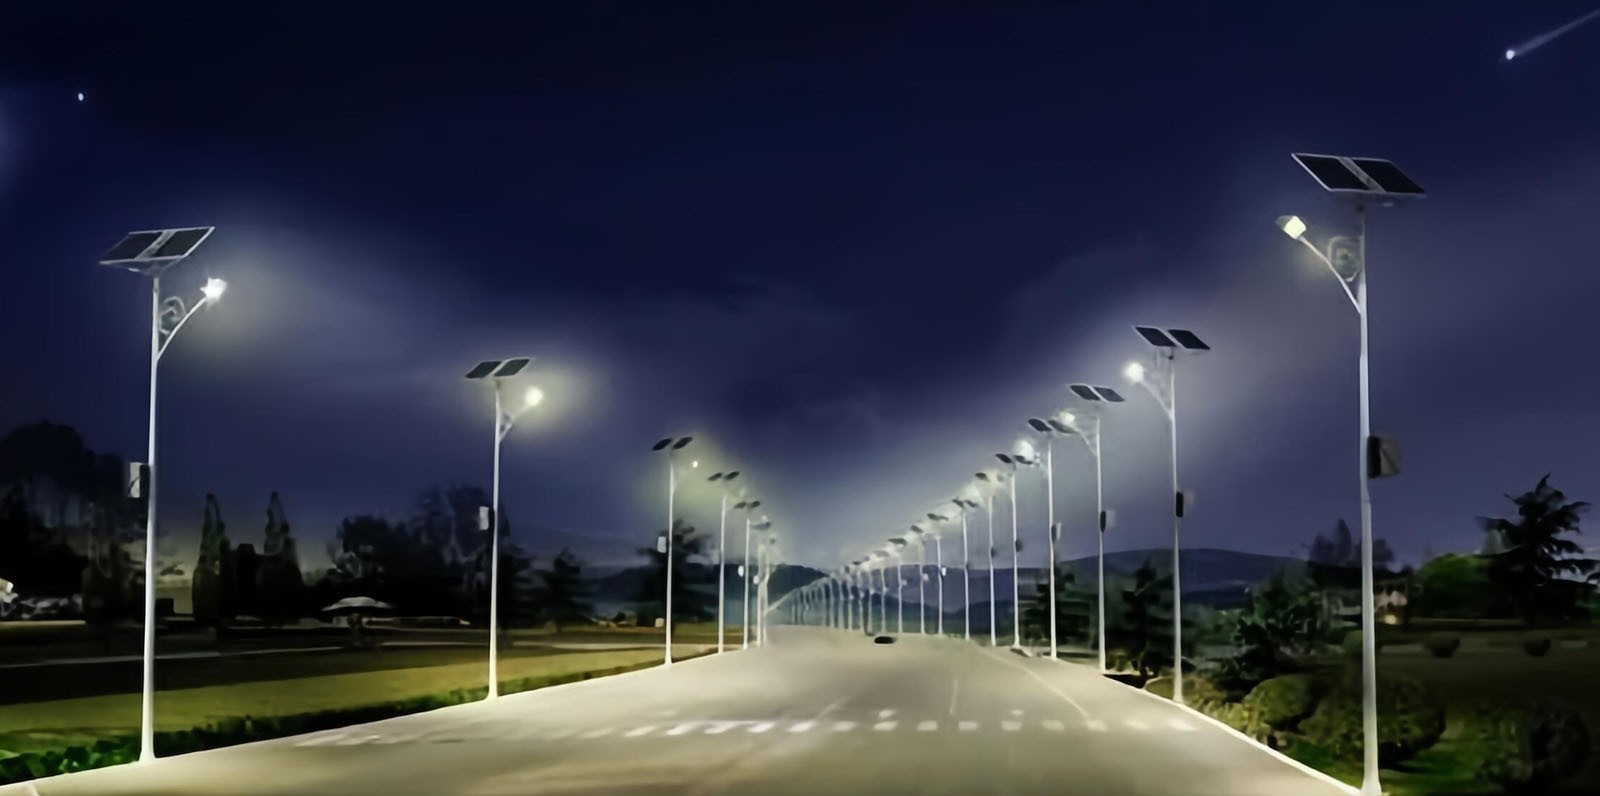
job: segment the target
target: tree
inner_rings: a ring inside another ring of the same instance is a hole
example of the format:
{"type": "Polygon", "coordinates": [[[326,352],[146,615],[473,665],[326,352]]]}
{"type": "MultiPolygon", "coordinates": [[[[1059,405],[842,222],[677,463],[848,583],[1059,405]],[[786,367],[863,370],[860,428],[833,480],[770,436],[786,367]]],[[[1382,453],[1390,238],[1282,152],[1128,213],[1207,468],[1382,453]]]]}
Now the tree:
{"type": "Polygon", "coordinates": [[[1223,664],[1223,680],[1235,691],[1247,691],[1251,686],[1273,677],[1298,670],[1300,657],[1313,653],[1331,637],[1332,627],[1324,608],[1322,592],[1312,581],[1299,579],[1291,580],[1280,571],[1251,590],[1248,605],[1238,614],[1232,640],[1238,652],[1223,664]]]}
{"type": "MultiPolygon", "coordinates": [[[[691,561],[691,557],[702,556],[706,542],[706,537],[680,519],[673,519],[673,619],[675,628],[677,620],[704,621],[715,618],[714,588],[710,595],[699,587],[708,581],[714,585],[714,578],[705,564],[691,561]]],[[[652,546],[639,549],[639,553],[647,558],[649,563],[637,599],[648,605],[660,606],[657,611],[664,612],[666,566],[666,553],[652,546]]],[[[653,615],[648,609],[641,609],[640,618],[653,615]]]]}
{"type": "Polygon", "coordinates": [[[541,572],[543,583],[543,616],[555,625],[558,632],[563,624],[587,622],[593,611],[592,606],[582,599],[588,595],[588,590],[581,578],[582,561],[570,549],[564,548],[552,559],[550,568],[541,572]]]}
{"type": "Polygon", "coordinates": [[[86,623],[101,630],[105,651],[111,652],[111,635],[115,626],[130,618],[137,601],[134,596],[133,568],[130,556],[114,535],[102,529],[90,535],[88,542],[90,556],[82,572],[83,615],[86,623]]]}
{"type": "Polygon", "coordinates": [[[1161,668],[1172,665],[1170,619],[1159,606],[1171,604],[1172,578],[1158,574],[1151,560],[1147,557],[1134,573],[1134,586],[1123,591],[1124,616],[1122,645],[1128,652],[1141,677],[1148,678],[1158,673],[1161,668]]]}
{"type": "Polygon", "coordinates": [[[1497,594],[1489,574],[1490,560],[1478,555],[1445,554],[1426,561],[1417,572],[1415,593],[1410,607],[1413,615],[1429,617],[1478,618],[1500,615],[1509,611],[1509,607],[1503,598],[1497,594]]]}
{"type": "MultiPolygon", "coordinates": [[[[1336,523],[1331,535],[1317,534],[1310,547],[1308,558],[1308,572],[1318,586],[1324,588],[1360,589],[1361,575],[1361,553],[1359,540],[1355,539],[1342,517],[1336,523]]],[[[1373,545],[1373,569],[1380,571],[1385,569],[1393,562],[1394,556],[1384,539],[1375,538],[1373,545]]]]}
{"type": "Polygon", "coordinates": [[[206,497],[204,519],[201,533],[200,548],[191,586],[194,619],[197,623],[222,629],[231,615],[229,603],[232,591],[232,557],[226,533],[226,525],[221,516],[218,502],[214,494],[208,493],[206,497]]]}
{"type": "MultiPolygon", "coordinates": [[[[1088,637],[1089,633],[1092,596],[1076,587],[1075,575],[1067,565],[1057,563],[1056,584],[1056,630],[1058,642],[1088,637]]],[[[1048,579],[1037,584],[1023,611],[1024,635],[1031,641],[1043,642],[1048,639],[1050,600],[1048,579]]]]}
{"type": "Polygon", "coordinates": [[[305,585],[289,523],[278,492],[270,492],[262,554],[256,574],[255,607],[257,615],[267,624],[278,624],[301,617],[305,609],[305,585]]]}
{"type": "Polygon", "coordinates": [[[1563,492],[1550,486],[1548,473],[1530,491],[1514,497],[1507,495],[1517,508],[1516,518],[1485,518],[1481,520],[1486,532],[1485,550],[1480,554],[1489,561],[1488,575],[1495,588],[1515,607],[1516,613],[1531,626],[1545,618],[1572,619],[1594,586],[1582,581],[1595,572],[1597,560],[1585,557],[1583,548],[1564,535],[1580,533],[1580,516],[1590,508],[1588,502],[1568,501],[1563,492]]]}

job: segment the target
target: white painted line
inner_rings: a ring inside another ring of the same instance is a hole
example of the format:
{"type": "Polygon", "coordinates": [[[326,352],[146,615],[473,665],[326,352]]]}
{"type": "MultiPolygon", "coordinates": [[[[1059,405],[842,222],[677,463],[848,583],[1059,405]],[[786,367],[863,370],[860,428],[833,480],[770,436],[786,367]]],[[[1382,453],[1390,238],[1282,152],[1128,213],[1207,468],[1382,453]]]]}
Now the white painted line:
{"type": "Polygon", "coordinates": [[[953,716],[955,715],[959,691],[959,679],[953,677],[951,695],[948,710],[948,715],[953,716]]]}
{"type": "Polygon", "coordinates": [[[835,723],[831,729],[835,732],[847,732],[852,730],[856,727],[856,723],[852,721],[839,721],[835,723]]]}
{"type": "Polygon", "coordinates": [[[607,726],[584,732],[578,736],[582,739],[595,739],[603,737],[614,732],[616,728],[607,726]]]}
{"type": "Polygon", "coordinates": [[[802,733],[807,732],[812,729],[816,722],[813,721],[808,720],[795,723],[787,730],[792,733],[802,733]]]}
{"type": "Polygon", "coordinates": [[[1133,718],[1125,718],[1122,722],[1124,726],[1137,731],[1146,731],[1150,729],[1150,726],[1142,720],[1133,718]]]}
{"type": "Polygon", "coordinates": [[[696,726],[697,722],[686,722],[678,724],[665,733],[670,736],[680,736],[688,733],[696,726]]]}
{"type": "Polygon", "coordinates": [[[1022,671],[1073,707],[1083,718],[1087,720],[1092,718],[1086,710],[1070,696],[1030,668],[1011,661],[992,653],[988,657],[997,663],[1022,671]]]}
{"type": "Polygon", "coordinates": [[[624,733],[624,737],[628,737],[630,738],[643,736],[648,734],[655,729],[655,725],[646,725],[635,728],[624,733]]]}
{"type": "Polygon", "coordinates": [[[1014,720],[1003,720],[1001,723],[1002,729],[1007,732],[1018,732],[1021,728],[1021,722],[1014,720]]]}
{"type": "Polygon", "coordinates": [[[1179,718],[1173,718],[1168,720],[1167,725],[1178,731],[1185,732],[1193,732],[1198,729],[1179,718]]]}
{"type": "Polygon", "coordinates": [[[719,735],[728,732],[743,723],[739,721],[721,721],[713,724],[703,731],[705,735],[719,735]]]}
{"type": "Polygon", "coordinates": [[[333,745],[342,746],[357,746],[380,738],[380,735],[372,734],[363,734],[352,736],[338,741],[333,745]]]}
{"type": "Polygon", "coordinates": [[[898,726],[898,722],[894,721],[879,721],[873,727],[874,731],[884,732],[893,730],[898,726]]]}
{"type": "Polygon", "coordinates": [[[974,721],[960,721],[958,725],[958,729],[963,732],[969,732],[976,731],[980,725],[974,721]]]}
{"type": "Polygon", "coordinates": [[[1048,719],[1042,722],[1043,727],[1048,731],[1055,732],[1062,732],[1066,729],[1064,723],[1058,720],[1048,719]]]}
{"type": "Polygon", "coordinates": [[[1107,731],[1107,726],[1103,721],[1096,719],[1086,721],[1085,726],[1088,731],[1102,733],[1107,731]]]}
{"type": "Polygon", "coordinates": [[[345,737],[346,733],[339,731],[337,732],[320,734],[311,736],[295,743],[294,746],[299,747],[306,747],[317,746],[335,742],[345,737]]]}
{"type": "Polygon", "coordinates": [[[1011,710],[1011,715],[1015,716],[1019,716],[1019,717],[1023,715],[1023,710],[1015,708],[1011,710]]]}
{"type": "Polygon", "coordinates": [[[747,732],[754,734],[761,734],[769,731],[775,726],[775,722],[767,721],[754,724],[747,728],[747,732]]]}
{"type": "Polygon", "coordinates": [[[887,719],[891,718],[895,715],[896,711],[892,709],[883,709],[878,712],[878,719],[887,719]]]}
{"type": "Polygon", "coordinates": [[[937,731],[939,722],[931,720],[924,720],[918,724],[917,731],[922,732],[926,732],[937,731]]]}

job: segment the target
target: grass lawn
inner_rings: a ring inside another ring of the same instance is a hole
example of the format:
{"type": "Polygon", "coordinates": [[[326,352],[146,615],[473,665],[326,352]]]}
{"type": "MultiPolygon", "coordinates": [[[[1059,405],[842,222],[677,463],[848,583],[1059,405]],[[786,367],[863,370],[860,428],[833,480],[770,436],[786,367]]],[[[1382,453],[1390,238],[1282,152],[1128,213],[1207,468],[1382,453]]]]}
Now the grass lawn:
{"type": "MultiPolygon", "coordinates": [[[[325,672],[287,678],[241,681],[157,691],[155,710],[157,730],[184,729],[231,717],[282,715],[371,704],[481,685],[486,672],[486,660],[361,671],[325,672]]],[[[55,748],[136,732],[139,694],[131,692],[0,706],[0,755],[55,748]]],[[[500,662],[502,681],[531,677],[559,677],[616,667],[652,664],[660,660],[660,648],[507,655],[500,662]]],[[[343,656],[282,656],[248,661],[252,665],[271,665],[283,669],[343,656]]],[[[357,653],[347,657],[384,658],[392,653],[357,653]]],[[[203,662],[214,667],[223,661],[211,660],[203,662]]],[[[429,653],[435,650],[407,651],[429,653]]]]}

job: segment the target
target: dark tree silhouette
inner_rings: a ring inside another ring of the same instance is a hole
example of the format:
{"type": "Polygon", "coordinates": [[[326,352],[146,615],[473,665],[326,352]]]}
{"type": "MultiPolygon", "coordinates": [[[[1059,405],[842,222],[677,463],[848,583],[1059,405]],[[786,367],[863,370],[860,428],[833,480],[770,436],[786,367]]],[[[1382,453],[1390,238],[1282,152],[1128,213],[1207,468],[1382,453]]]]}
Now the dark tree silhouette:
{"type": "Polygon", "coordinates": [[[199,624],[221,629],[225,626],[232,610],[229,604],[232,593],[232,556],[226,532],[226,525],[221,516],[219,504],[214,494],[207,493],[204,520],[201,534],[200,547],[191,587],[194,620],[199,624]]]}
{"type": "Polygon", "coordinates": [[[558,632],[563,624],[573,624],[589,622],[593,609],[584,599],[588,594],[588,590],[581,577],[582,561],[566,547],[551,561],[551,568],[541,572],[543,581],[542,602],[542,616],[553,624],[558,632]]]}
{"type": "MultiPolygon", "coordinates": [[[[1337,522],[1330,535],[1317,534],[1310,547],[1308,558],[1308,573],[1320,588],[1360,589],[1361,577],[1361,553],[1359,541],[1341,517],[1337,522]]],[[[1375,571],[1385,570],[1394,560],[1394,555],[1383,538],[1374,538],[1373,562],[1375,571]]]]}
{"type": "Polygon", "coordinates": [[[1584,548],[1565,536],[1580,533],[1580,516],[1590,508],[1588,502],[1568,501],[1563,492],[1549,485],[1548,473],[1530,491],[1514,497],[1507,495],[1517,508],[1516,518],[1485,518],[1481,520],[1486,533],[1485,548],[1481,554],[1489,560],[1489,579],[1530,626],[1546,618],[1568,619],[1579,615],[1581,602],[1594,588],[1582,580],[1595,574],[1597,561],[1584,556],[1584,548]]]}
{"type": "Polygon", "coordinates": [[[255,579],[255,608],[257,616],[269,624],[278,624],[301,617],[307,609],[305,585],[289,523],[278,492],[273,491],[269,497],[263,547],[255,579]]]}
{"type": "MultiPolygon", "coordinates": [[[[1057,564],[1056,626],[1058,643],[1083,640],[1089,636],[1090,620],[1093,596],[1077,588],[1075,576],[1067,565],[1057,564]]],[[[1023,610],[1023,636],[1031,642],[1045,643],[1049,636],[1049,582],[1047,577],[1036,585],[1023,610]]]]}
{"type": "MultiPolygon", "coordinates": [[[[674,522],[673,563],[673,610],[674,628],[677,621],[705,621],[715,618],[715,581],[710,568],[702,562],[707,537],[677,518],[674,522]],[[711,586],[709,593],[704,586],[709,582],[711,586]]],[[[641,608],[639,614],[641,618],[660,616],[664,611],[666,563],[666,554],[653,545],[639,549],[639,553],[647,558],[649,563],[636,598],[650,608],[641,608]]]]}
{"type": "Polygon", "coordinates": [[[1147,558],[1134,573],[1134,585],[1123,590],[1124,617],[1122,646],[1127,649],[1133,664],[1144,679],[1153,676],[1163,667],[1171,665],[1171,615],[1161,608],[1171,604],[1171,577],[1158,574],[1151,560],[1147,558]]]}

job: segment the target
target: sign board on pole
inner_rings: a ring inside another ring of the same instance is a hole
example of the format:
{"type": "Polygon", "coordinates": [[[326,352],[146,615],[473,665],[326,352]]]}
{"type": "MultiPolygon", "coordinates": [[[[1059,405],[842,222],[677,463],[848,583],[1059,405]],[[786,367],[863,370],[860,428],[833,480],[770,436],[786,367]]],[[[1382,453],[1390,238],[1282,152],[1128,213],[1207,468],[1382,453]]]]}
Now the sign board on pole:
{"type": "Polygon", "coordinates": [[[488,531],[491,527],[491,516],[492,510],[490,506],[480,505],[478,513],[478,526],[480,531],[488,531]]]}

